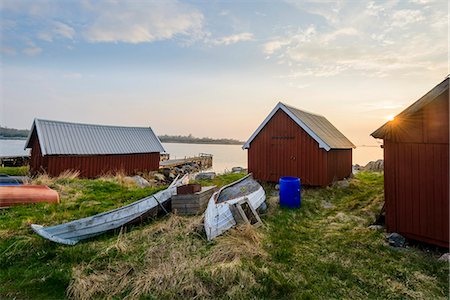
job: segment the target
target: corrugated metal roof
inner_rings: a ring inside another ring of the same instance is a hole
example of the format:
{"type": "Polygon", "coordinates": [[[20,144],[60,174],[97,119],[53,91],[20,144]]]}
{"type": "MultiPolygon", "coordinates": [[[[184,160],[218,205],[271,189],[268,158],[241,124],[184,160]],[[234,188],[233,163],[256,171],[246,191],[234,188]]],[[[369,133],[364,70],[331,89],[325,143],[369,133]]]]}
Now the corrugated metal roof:
{"type": "Polygon", "coordinates": [[[27,142],[25,148],[31,148],[31,138],[34,131],[36,131],[43,155],[92,155],[123,154],[161,152],[166,152],[158,138],[150,127],[134,127],[112,126],[74,123],[37,119],[35,119],[27,142]]]}
{"type": "Polygon", "coordinates": [[[304,130],[315,140],[319,143],[319,147],[328,151],[331,149],[346,149],[355,148],[355,145],[349,140],[332,124],[323,116],[307,112],[279,102],[277,105],[253,134],[243,147],[244,149],[249,148],[251,142],[269,121],[274,114],[280,109],[282,109],[289,116],[304,130]]]}
{"type": "MultiPolygon", "coordinates": [[[[400,113],[394,118],[399,120],[403,120],[407,119],[426,106],[436,99],[436,98],[449,89],[449,77],[447,76],[444,80],[415,102],[400,113]]],[[[387,122],[371,134],[374,138],[378,138],[382,139],[391,132],[391,126],[392,122],[387,122]]]]}

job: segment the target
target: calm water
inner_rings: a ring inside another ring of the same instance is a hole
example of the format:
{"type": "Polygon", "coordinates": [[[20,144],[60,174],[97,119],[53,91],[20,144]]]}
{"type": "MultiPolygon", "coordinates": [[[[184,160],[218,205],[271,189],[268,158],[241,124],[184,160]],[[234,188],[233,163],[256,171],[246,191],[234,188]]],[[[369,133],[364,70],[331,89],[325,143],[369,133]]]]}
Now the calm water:
{"type": "Polygon", "coordinates": [[[0,156],[20,156],[29,155],[29,150],[24,150],[24,148],[26,140],[0,140],[0,156]]]}
{"type": "MultiPolygon", "coordinates": [[[[213,154],[213,171],[220,173],[237,166],[247,168],[247,151],[242,149],[240,145],[223,145],[201,144],[163,143],[163,146],[173,159],[178,158],[182,158],[190,156],[195,156],[201,153],[213,154]]],[[[383,158],[383,150],[379,147],[361,147],[356,148],[353,152],[353,163],[356,164],[365,165],[369,161],[383,158]]],[[[21,155],[25,155],[29,152],[24,150],[25,140],[0,140],[0,156],[21,155]]]]}

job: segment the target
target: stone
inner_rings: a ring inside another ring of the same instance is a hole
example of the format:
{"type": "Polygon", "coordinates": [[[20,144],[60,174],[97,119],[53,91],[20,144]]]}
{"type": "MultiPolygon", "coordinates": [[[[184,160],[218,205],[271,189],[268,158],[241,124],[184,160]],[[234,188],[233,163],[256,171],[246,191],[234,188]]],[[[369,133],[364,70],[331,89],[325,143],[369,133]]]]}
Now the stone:
{"type": "Polygon", "coordinates": [[[387,236],[387,240],[391,246],[395,247],[399,247],[404,248],[406,245],[406,239],[401,235],[397,233],[392,233],[387,236]]]}
{"type": "Polygon", "coordinates": [[[138,187],[146,187],[150,186],[150,184],[147,180],[140,176],[137,175],[132,177],[138,187]]]}
{"type": "Polygon", "coordinates": [[[279,190],[280,189],[280,185],[278,184],[275,185],[275,190],[279,190]]]}
{"type": "Polygon", "coordinates": [[[449,262],[450,260],[450,253],[446,253],[444,254],[437,260],[442,261],[449,262]]]}
{"type": "Polygon", "coordinates": [[[141,188],[150,186],[150,183],[146,180],[140,176],[137,175],[132,177],[128,176],[124,177],[124,181],[126,182],[135,184],[137,187],[141,187],[141,188]]]}
{"type": "Polygon", "coordinates": [[[349,181],[345,179],[343,180],[341,180],[334,183],[334,185],[340,188],[348,188],[349,186],[349,181]]]}
{"type": "Polygon", "coordinates": [[[380,225],[372,225],[368,226],[369,229],[374,230],[383,230],[384,228],[384,226],[380,225]]]}
{"type": "Polygon", "coordinates": [[[257,208],[256,212],[257,210],[258,214],[262,214],[266,212],[268,207],[267,206],[266,202],[265,201],[257,208]]]}
{"type": "Polygon", "coordinates": [[[168,177],[171,171],[170,168],[165,168],[163,169],[162,170],[162,174],[166,177],[168,177]]]}
{"type": "Polygon", "coordinates": [[[334,205],[330,202],[326,201],[322,201],[322,207],[326,209],[334,208],[334,205]]]}
{"type": "Polygon", "coordinates": [[[215,178],[216,174],[215,172],[204,172],[197,174],[195,178],[197,180],[203,180],[201,179],[211,180],[215,178]]]}
{"type": "Polygon", "coordinates": [[[233,172],[231,173],[239,173],[243,172],[243,168],[241,167],[233,167],[231,171],[233,172]]]}
{"type": "MultiPolygon", "coordinates": [[[[155,180],[161,181],[165,181],[165,175],[160,173],[155,173],[154,176],[155,180]]],[[[170,174],[169,172],[167,176],[170,174]]]]}
{"type": "Polygon", "coordinates": [[[362,171],[379,172],[383,172],[384,168],[384,161],[381,159],[380,159],[376,161],[372,161],[367,164],[367,165],[362,168],[362,171]]]}

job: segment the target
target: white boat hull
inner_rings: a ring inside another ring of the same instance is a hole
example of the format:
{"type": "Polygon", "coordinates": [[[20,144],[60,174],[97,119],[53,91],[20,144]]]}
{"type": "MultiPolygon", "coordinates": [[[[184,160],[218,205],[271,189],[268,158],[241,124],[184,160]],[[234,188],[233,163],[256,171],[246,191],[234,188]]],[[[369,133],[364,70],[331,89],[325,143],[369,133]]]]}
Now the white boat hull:
{"type": "Polygon", "coordinates": [[[208,203],[208,206],[205,212],[204,226],[208,240],[211,240],[220,235],[231,228],[236,225],[236,222],[231,211],[230,206],[246,198],[255,210],[258,208],[265,202],[265,192],[261,185],[256,191],[249,194],[223,202],[217,203],[216,200],[221,192],[228,187],[232,186],[234,183],[223,188],[214,194],[213,194],[208,203]]]}
{"type": "Polygon", "coordinates": [[[159,192],[130,204],[110,211],[58,225],[47,227],[35,224],[30,225],[33,231],[45,238],[58,243],[69,245],[73,245],[81,240],[96,236],[108,231],[119,228],[142,217],[148,212],[164,205],[172,196],[176,194],[176,187],[188,183],[188,176],[184,176],[183,178],[175,180],[167,189],[159,192]]]}

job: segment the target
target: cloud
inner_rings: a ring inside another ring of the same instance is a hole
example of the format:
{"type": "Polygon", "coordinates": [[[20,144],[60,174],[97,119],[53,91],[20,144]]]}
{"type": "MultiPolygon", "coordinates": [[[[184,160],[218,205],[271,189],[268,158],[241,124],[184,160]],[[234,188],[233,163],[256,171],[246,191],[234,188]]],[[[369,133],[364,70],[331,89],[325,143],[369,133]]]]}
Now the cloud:
{"type": "Polygon", "coordinates": [[[414,10],[406,9],[404,10],[400,10],[393,13],[392,17],[393,21],[391,25],[395,27],[403,27],[414,23],[423,21],[425,18],[420,10],[414,10]]]}
{"type": "Polygon", "coordinates": [[[270,41],[263,44],[263,52],[268,55],[272,55],[275,52],[289,45],[296,43],[302,43],[310,41],[312,37],[316,34],[316,30],[314,26],[310,25],[309,27],[304,30],[298,30],[298,32],[288,34],[288,36],[282,38],[278,37],[270,41]]]}
{"type": "Polygon", "coordinates": [[[35,56],[41,53],[42,52],[42,48],[38,47],[34,45],[29,46],[29,47],[22,50],[23,53],[29,56],[35,56]]]}
{"type": "Polygon", "coordinates": [[[349,73],[380,77],[397,75],[402,76],[414,74],[437,73],[447,73],[447,55],[448,51],[446,23],[441,20],[448,20],[446,13],[446,7],[440,3],[433,3],[421,10],[413,9],[407,5],[398,5],[394,0],[381,5],[373,3],[347,3],[337,2],[328,9],[320,3],[316,3],[309,7],[302,4],[295,3],[296,8],[300,5],[302,10],[309,9],[315,15],[325,17],[325,25],[318,22],[312,25],[295,29],[291,27],[284,28],[285,34],[278,35],[269,40],[262,45],[262,52],[270,59],[289,67],[291,79],[303,76],[314,76],[318,77],[333,76],[344,73],[349,73]]]}
{"type": "Polygon", "coordinates": [[[15,48],[6,46],[2,46],[1,49],[1,53],[12,56],[16,55],[17,52],[15,48]]]}
{"type": "Polygon", "coordinates": [[[119,1],[115,2],[111,1],[92,4],[87,7],[94,15],[94,21],[87,26],[84,36],[89,42],[111,42],[140,43],[171,39],[177,36],[182,36],[197,39],[203,35],[202,29],[204,16],[200,11],[188,5],[172,0],[173,1],[150,2],[123,2],[119,1]]]}
{"type": "Polygon", "coordinates": [[[243,33],[236,34],[222,37],[214,40],[211,42],[215,45],[229,45],[244,41],[249,41],[254,40],[254,37],[252,33],[247,32],[243,32],[243,33]]]}
{"type": "Polygon", "coordinates": [[[73,38],[75,34],[75,30],[71,27],[69,25],[59,22],[54,22],[54,27],[53,32],[57,35],[61,36],[61,37],[69,39],[73,39],[73,38]]]}
{"type": "Polygon", "coordinates": [[[44,41],[48,42],[52,42],[53,41],[53,37],[51,33],[49,32],[40,32],[37,34],[37,38],[44,41]]]}
{"type": "Polygon", "coordinates": [[[58,21],[54,21],[50,24],[51,29],[46,31],[42,31],[37,34],[37,38],[44,41],[48,42],[52,42],[55,38],[62,38],[69,39],[73,40],[73,39],[75,35],[75,29],[68,25],[58,21]]]}

